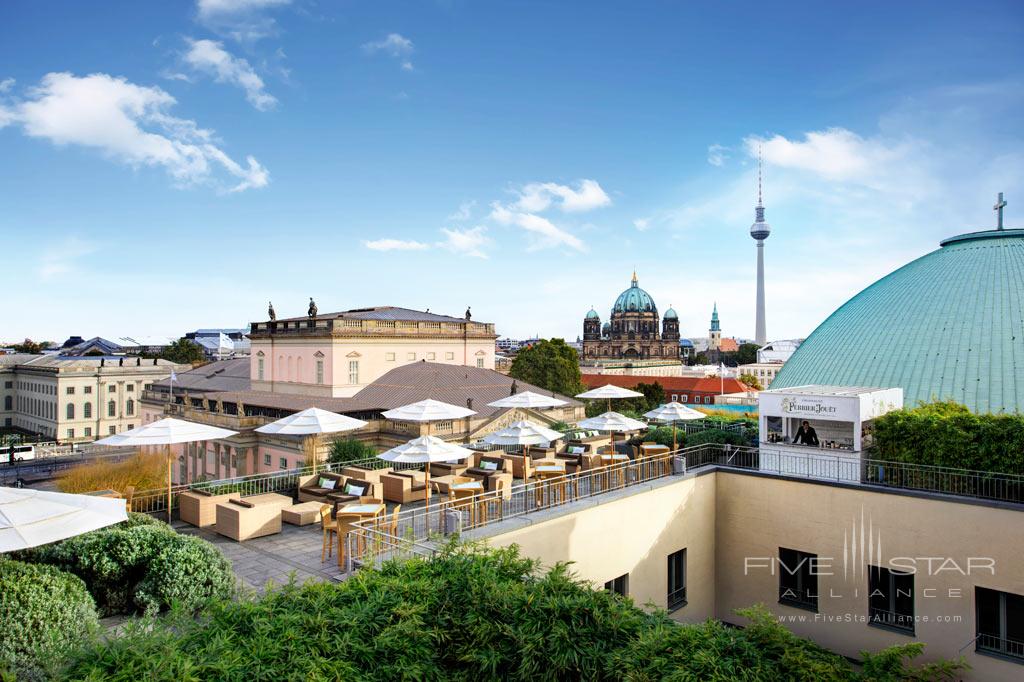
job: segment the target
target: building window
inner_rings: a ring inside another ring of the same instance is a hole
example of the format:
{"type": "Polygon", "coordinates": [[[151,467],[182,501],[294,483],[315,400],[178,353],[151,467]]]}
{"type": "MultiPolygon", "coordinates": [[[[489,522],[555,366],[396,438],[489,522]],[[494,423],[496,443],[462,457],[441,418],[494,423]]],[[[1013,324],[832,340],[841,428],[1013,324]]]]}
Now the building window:
{"type": "Polygon", "coordinates": [[[787,548],[779,548],[779,602],[785,604],[814,611],[817,611],[817,555],[787,548]]]}
{"type": "Polygon", "coordinates": [[[4,399],[4,409],[10,412],[13,408],[13,403],[12,396],[7,395],[4,399]]]}
{"type": "Polygon", "coordinates": [[[682,403],[687,403],[688,401],[688,396],[685,394],[684,394],[680,396],[680,398],[682,403]]]}
{"type": "Polygon", "coordinates": [[[454,352],[446,352],[445,355],[445,359],[448,360],[454,360],[454,352]]]}
{"type": "Polygon", "coordinates": [[[605,590],[625,597],[628,593],[628,574],[625,574],[604,583],[604,588],[605,590]]]}
{"type": "Polygon", "coordinates": [[[88,419],[92,418],[92,406],[90,402],[86,402],[83,406],[83,418],[88,419]]]}
{"type": "Polygon", "coordinates": [[[395,353],[391,352],[389,352],[385,354],[385,360],[388,361],[395,361],[396,357],[395,353]]]}
{"type": "Polygon", "coordinates": [[[116,426],[109,426],[108,431],[109,435],[115,435],[116,433],[116,426]]]}
{"type": "Polygon", "coordinates": [[[704,402],[706,403],[704,404],[709,404],[713,401],[712,400],[711,396],[705,396],[704,402]]]}
{"type": "Polygon", "coordinates": [[[687,605],[686,588],[686,548],[668,555],[667,560],[667,610],[673,610],[687,605]]]}
{"type": "Polygon", "coordinates": [[[5,381],[4,386],[4,388],[9,389],[13,388],[13,381],[5,381]]]}
{"type": "Polygon", "coordinates": [[[134,384],[130,383],[126,385],[126,391],[130,392],[134,392],[134,384]]]}
{"type": "Polygon", "coordinates": [[[91,427],[85,427],[84,430],[84,436],[87,437],[91,437],[92,435],[92,431],[91,427]]]}
{"type": "Polygon", "coordinates": [[[73,428],[69,428],[66,432],[66,435],[68,439],[73,439],[75,436],[75,432],[73,428]]]}
{"type": "Polygon", "coordinates": [[[108,401],[107,409],[108,417],[116,417],[116,404],[114,400],[108,401]]]}
{"type": "Polygon", "coordinates": [[[316,362],[316,384],[323,384],[324,380],[324,365],[323,360],[318,359],[316,362]]]}
{"type": "Polygon", "coordinates": [[[287,459],[284,457],[280,457],[279,460],[279,468],[282,469],[287,469],[287,459]]]}
{"type": "Polygon", "coordinates": [[[484,368],[484,358],[477,358],[476,363],[477,368],[484,368]]]}
{"type": "Polygon", "coordinates": [[[914,574],[869,565],[869,624],[904,631],[912,634],[914,630],[914,574]]]}
{"type": "Polygon", "coordinates": [[[264,380],[264,358],[258,358],[257,363],[257,374],[260,381],[264,380]]]}
{"type": "Polygon", "coordinates": [[[86,394],[91,394],[92,392],[92,386],[86,386],[84,387],[83,388],[83,393],[86,394]]]}
{"type": "Polygon", "coordinates": [[[359,384],[359,361],[355,360],[351,360],[349,363],[349,384],[359,384]]]}
{"type": "Polygon", "coordinates": [[[271,455],[266,453],[264,455],[264,464],[267,466],[271,465],[271,455]]]}
{"type": "Polygon", "coordinates": [[[66,417],[69,421],[75,419],[75,413],[74,404],[68,403],[66,407],[66,417]]]}
{"type": "Polygon", "coordinates": [[[430,352],[426,354],[426,359],[430,361],[432,361],[436,359],[436,353],[432,352],[430,352]]]}
{"type": "Polygon", "coordinates": [[[407,354],[407,360],[412,361],[416,360],[416,353],[414,352],[410,352],[408,353],[407,354]]]}
{"type": "Polygon", "coordinates": [[[1010,658],[1018,662],[1024,662],[1024,596],[980,587],[975,587],[976,613],[976,651],[995,654],[1010,658]]]}
{"type": "Polygon", "coordinates": [[[66,394],[69,395],[74,395],[75,393],[75,387],[73,386],[70,386],[66,387],[66,394]]]}
{"type": "Polygon", "coordinates": [[[116,386],[114,385],[109,385],[108,388],[108,393],[115,393],[116,391],[116,386]]]}
{"type": "Polygon", "coordinates": [[[134,416],[134,400],[129,398],[126,402],[126,414],[129,416],[134,416]]]}

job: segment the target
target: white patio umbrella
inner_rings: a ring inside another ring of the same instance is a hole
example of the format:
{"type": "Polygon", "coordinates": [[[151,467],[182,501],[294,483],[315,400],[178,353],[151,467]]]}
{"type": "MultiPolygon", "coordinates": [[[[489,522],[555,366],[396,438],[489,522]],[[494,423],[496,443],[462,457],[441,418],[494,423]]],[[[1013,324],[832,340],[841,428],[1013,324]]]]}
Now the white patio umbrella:
{"type": "Polygon", "coordinates": [[[96,441],[96,445],[127,446],[143,447],[164,445],[167,461],[167,506],[168,522],[171,522],[172,504],[172,465],[170,445],[175,444],[221,439],[235,435],[239,432],[203,424],[172,418],[166,418],[96,441]]]}
{"type": "Polygon", "coordinates": [[[431,399],[426,399],[414,403],[383,412],[382,416],[388,419],[398,421],[429,422],[464,418],[476,414],[473,410],[431,399]]]}
{"type": "Polygon", "coordinates": [[[562,400],[530,391],[524,391],[496,401],[487,404],[491,407],[507,408],[541,409],[561,406],[567,404],[567,401],[562,400]]]}
{"type": "Polygon", "coordinates": [[[334,433],[355,430],[366,426],[368,422],[317,408],[313,407],[288,416],[255,429],[256,432],[272,435],[304,435],[303,444],[308,458],[312,460],[313,474],[317,471],[318,459],[311,436],[326,433],[334,433]]]}
{"type": "Polygon", "coordinates": [[[671,423],[673,434],[673,452],[677,449],[676,434],[676,422],[701,419],[707,416],[703,413],[676,402],[669,402],[658,407],[644,414],[645,417],[657,421],[671,423]]]}
{"type": "Polygon", "coordinates": [[[608,402],[608,410],[611,411],[611,399],[618,399],[640,397],[645,397],[642,393],[610,384],[578,394],[576,398],[593,399],[606,399],[608,402]]]}
{"type": "Polygon", "coordinates": [[[0,553],[24,549],[61,540],[127,520],[126,500],[54,492],[23,488],[19,489],[0,487],[0,553]]]}
{"type": "MultiPolygon", "coordinates": [[[[615,433],[618,432],[627,432],[641,430],[647,428],[647,424],[641,421],[626,416],[616,412],[609,411],[595,417],[582,420],[577,425],[583,428],[615,433]]],[[[610,443],[610,449],[614,452],[614,436],[610,443]]]]}
{"type": "Polygon", "coordinates": [[[475,454],[472,450],[442,440],[436,437],[427,435],[419,437],[389,450],[378,455],[380,459],[395,463],[420,463],[425,464],[426,506],[429,507],[430,493],[430,469],[429,464],[433,462],[448,462],[464,459],[475,454]]]}
{"type": "Polygon", "coordinates": [[[484,436],[483,440],[489,444],[498,445],[526,445],[545,444],[563,437],[564,434],[529,421],[523,420],[512,423],[504,429],[484,436]]]}

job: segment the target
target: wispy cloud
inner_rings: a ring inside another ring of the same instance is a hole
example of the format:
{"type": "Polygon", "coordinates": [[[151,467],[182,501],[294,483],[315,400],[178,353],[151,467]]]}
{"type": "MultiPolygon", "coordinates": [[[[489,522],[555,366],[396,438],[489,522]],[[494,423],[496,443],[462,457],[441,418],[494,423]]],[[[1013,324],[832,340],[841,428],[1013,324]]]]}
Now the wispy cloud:
{"type": "Polygon", "coordinates": [[[57,146],[76,145],[97,149],[110,158],[134,167],[145,166],[162,166],[180,186],[211,184],[229,192],[236,192],[268,185],[269,173],[250,155],[244,166],[230,158],[218,145],[211,130],[200,128],[195,121],[174,117],[168,113],[177,100],[160,88],[136,85],[124,79],[100,73],[79,77],[69,73],[50,73],[35,87],[9,105],[0,105],[0,128],[5,124],[20,125],[26,136],[48,140],[57,146]],[[231,186],[223,183],[225,174],[233,178],[231,186]]]}
{"type": "Polygon", "coordinates": [[[475,208],[477,202],[474,200],[462,202],[457,210],[448,216],[449,220],[460,222],[467,220],[471,217],[473,209],[475,208]]]}
{"type": "Polygon", "coordinates": [[[52,245],[41,254],[37,270],[40,279],[49,280],[73,272],[79,260],[97,250],[97,246],[93,243],[74,237],[70,237],[52,245]]]}
{"type": "Polygon", "coordinates": [[[527,232],[530,237],[528,250],[537,250],[562,246],[566,246],[578,251],[586,251],[586,246],[579,238],[567,231],[555,225],[548,219],[538,215],[511,210],[495,201],[492,205],[491,219],[503,225],[517,226],[527,232]]]}
{"type": "Polygon", "coordinates": [[[480,258],[488,258],[484,248],[490,241],[486,233],[486,227],[478,226],[470,229],[450,228],[442,228],[441,231],[446,237],[445,241],[437,243],[439,247],[462,255],[480,258]]]}
{"type": "Polygon", "coordinates": [[[515,208],[530,213],[537,213],[548,209],[554,202],[562,212],[584,212],[607,206],[612,203],[610,198],[596,181],[588,179],[578,181],[576,190],[568,186],[550,182],[544,183],[529,183],[519,190],[519,198],[515,204],[515,208]]]}
{"type": "Polygon", "coordinates": [[[713,144],[708,147],[707,158],[708,163],[713,166],[719,167],[723,166],[725,162],[729,157],[727,153],[729,148],[718,144],[713,144]]]}
{"type": "Polygon", "coordinates": [[[381,40],[364,43],[362,47],[363,51],[368,54],[384,53],[398,60],[402,69],[408,71],[414,70],[414,66],[409,57],[414,51],[414,45],[412,41],[398,33],[391,33],[381,40]]]}
{"type": "Polygon", "coordinates": [[[390,238],[384,238],[376,240],[363,242],[364,246],[369,249],[377,251],[417,251],[429,249],[430,245],[422,242],[411,240],[402,240],[390,238]]]}
{"type": "Polygon", "coordinates": [[[0,81],[0,94],[6,93],[12,89],[16,82],[14,78],[7,78],[0,81]]]}
{"type": "Polygon", "coordinates": [[[642,232],[647,230],[650,226],[650,218],[638,218],[633,220],[633,225],[637,230],[642,232]]]}
{"type": "Polygon", "coordinates": [[[211,30],[240,42],[251,43],[272,35],[277,32],[275,20],[267,14],[268,10],[291,4],[291,0],[197,0],[197,20],[211,30]]]}
{"type": "Polygon", "coordinates": [[[248,101],[256,109],[264,111],[274,107],[277,103],[277,99],[265,91],[265,84],[246,59],[234,56],[224,48],[221,42],[210,40],[194,40],[186,37],[188,49],[183,56],[184,62],[196,71],[212,76],[217,82],[232,84],[244,90],[248,101]]]}

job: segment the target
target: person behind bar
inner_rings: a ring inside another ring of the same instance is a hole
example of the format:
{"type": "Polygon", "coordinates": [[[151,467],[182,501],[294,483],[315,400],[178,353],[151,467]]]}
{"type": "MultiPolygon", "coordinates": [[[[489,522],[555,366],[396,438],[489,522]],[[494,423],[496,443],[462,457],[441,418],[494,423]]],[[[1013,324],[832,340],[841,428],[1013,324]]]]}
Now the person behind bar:
{"type": "Polygon", "coordinates": [[[809,425],[809,422],[805,420],[797,431],[793,442],[796,444],[801,444],[814,446],[818,446],[819,444],[818,438],[815,429],[809,425]]]}

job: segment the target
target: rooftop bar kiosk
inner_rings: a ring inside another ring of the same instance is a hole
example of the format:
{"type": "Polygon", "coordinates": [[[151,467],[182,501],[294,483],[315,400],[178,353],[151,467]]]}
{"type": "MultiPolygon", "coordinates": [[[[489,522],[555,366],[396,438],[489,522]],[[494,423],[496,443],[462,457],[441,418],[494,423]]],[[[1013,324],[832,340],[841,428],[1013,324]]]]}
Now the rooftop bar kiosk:
{"type": "Polygon", "coordinates": [[[872,421],[892,410],[903,408],[903,392],[901,388],[878,388],[807,385],[788,388],[762,391],[759,395],[759,425],[760,469],[777,473],[844,481],[860,482],[862,453],[871,443],[872,421]],[[813,431],[815,444],[805,442],[811,438],[804,436],[798,444],[798,432],[805,420],[813,431]]]}

